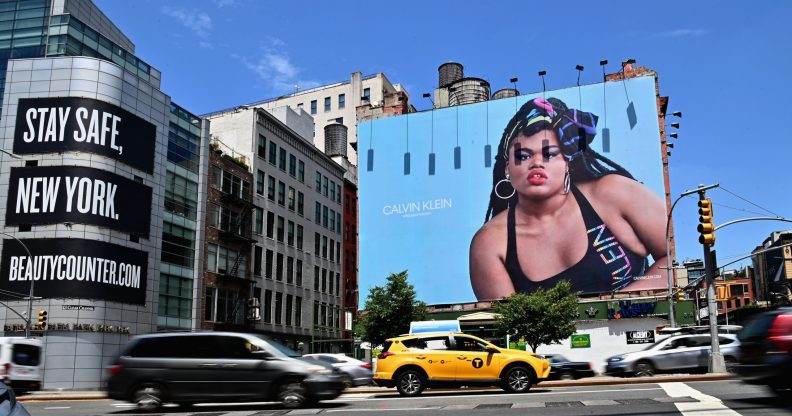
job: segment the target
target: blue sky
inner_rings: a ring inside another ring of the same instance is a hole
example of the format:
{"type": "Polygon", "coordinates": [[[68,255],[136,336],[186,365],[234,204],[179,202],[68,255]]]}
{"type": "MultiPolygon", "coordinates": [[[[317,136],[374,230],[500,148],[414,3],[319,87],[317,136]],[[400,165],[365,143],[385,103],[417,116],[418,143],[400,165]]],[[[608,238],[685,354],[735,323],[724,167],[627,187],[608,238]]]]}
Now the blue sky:
{"type": "MultiPolygon", "coordinates": [[[[465,75],[488,79],[494,90],[510,86],[509,79],[518,76],[517,88],[527,93],[542,90],[538,70],[546,70],[547,89],[570,87],[576,84],[575,65],[585,65],[581,84],[601,81],[600,59],[609,59],[608,72],[616,72],[627,57],[659,73],[661,94],[670,97],[669,112],[682,111],[681,127],[669,162],[673,197],[700,184],[720,183],[725,190],[711,190],[716,224],[740,218],[773,215],[792,218],[792,192],[786,168],[792,151],[790,82],[792,53],[792,2],[780,1],[671,1],[638,7],[642,2],[599,1],[572,1],[561,3],[514,2],[406,1],[392,3],[308,1],[189,0],[94,0],[136,45],[136,55],[163,72],[162,88],[177,103],[198,114],[291,93],[296,85],[304,88],[347,80],[351,72],[385,73],[392,82],[404,85],[419,111],[431,105],[420,96],[437,85],[437,66],[450,60],[464,64],[465,75]]],[[[716,248],[720,265],[748,253],[774,230],[792,229],[792,224],[777,222],[753,222],[733,225],[718,232],[716,248]]],[[[695,196],[679,202],[673,214],[677,233],[678,261],[702,257],[702,249],[696,238],[697,211],[695,196]]]]}

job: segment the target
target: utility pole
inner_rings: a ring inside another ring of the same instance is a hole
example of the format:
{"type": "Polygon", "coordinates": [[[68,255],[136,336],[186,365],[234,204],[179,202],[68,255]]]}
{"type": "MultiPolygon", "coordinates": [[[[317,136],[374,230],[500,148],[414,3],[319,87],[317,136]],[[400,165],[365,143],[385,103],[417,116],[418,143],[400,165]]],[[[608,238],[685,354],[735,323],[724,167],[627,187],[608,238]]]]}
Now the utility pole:
{"type": "Polygon", "coordinates": [[[715,239],[712,208],[710,199],[706,198],[706,189],[699,192],[699,223],[698,230],[701,234],[699,241],[703,246],[704,258],[703,258],[707,288],[707,295],[708,311],[711,341],[711,350],[709,360],[709,373],[726,373],[726,368],[724,358],[720,350],[719,343],[717,323],[717,312],[715,300],[714,271],[712,261],[712,254],[710,247],[715,243],[715,239]]]}

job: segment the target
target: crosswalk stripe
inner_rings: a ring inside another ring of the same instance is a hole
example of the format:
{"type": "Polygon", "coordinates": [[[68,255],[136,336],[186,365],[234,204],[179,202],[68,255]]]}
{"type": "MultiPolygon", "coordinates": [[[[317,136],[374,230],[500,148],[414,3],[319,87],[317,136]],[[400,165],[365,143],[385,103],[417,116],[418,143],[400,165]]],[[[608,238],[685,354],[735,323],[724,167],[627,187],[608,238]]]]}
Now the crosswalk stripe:
{"type": "Polygon", "coordinates": [[[707,395],[681,382],[673,382],[669,383],[660,383],[660,385],[670,397],[690,397],[699,401],[696,402],[675,402],[674,404],[683,416],[696,416],[700,415],[715,416],[738,416],[741,414],[724,405],[722,401],[716,397],[707,395]]]}

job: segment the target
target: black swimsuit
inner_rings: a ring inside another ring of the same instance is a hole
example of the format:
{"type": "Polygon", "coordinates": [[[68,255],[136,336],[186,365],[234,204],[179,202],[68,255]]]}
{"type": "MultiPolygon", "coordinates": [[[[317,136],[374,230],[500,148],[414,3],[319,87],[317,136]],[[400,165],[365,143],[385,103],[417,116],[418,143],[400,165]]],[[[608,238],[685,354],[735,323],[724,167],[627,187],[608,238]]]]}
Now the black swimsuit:
{"type": "Polygon", "coordinates": [[[507,222],[508,238],[506,260],[506,269],[517,292],[531,292],[538,288],[552,289],[560,280],[569,280],[572,284],[572,290],[587,293],[606,293],[621,289],[633,281],[634,277],[644,275],[647,265],[646,258],[639,256],[621,244],[610,231],[582,193],[573,186],[571,190],[580,208],[588,238],[588,248],[584,256],[578,263],[556,275],[538,282],[531,281],[522,271],[517,254],[516,229],[514,207],[509,206],[507,222]]]}

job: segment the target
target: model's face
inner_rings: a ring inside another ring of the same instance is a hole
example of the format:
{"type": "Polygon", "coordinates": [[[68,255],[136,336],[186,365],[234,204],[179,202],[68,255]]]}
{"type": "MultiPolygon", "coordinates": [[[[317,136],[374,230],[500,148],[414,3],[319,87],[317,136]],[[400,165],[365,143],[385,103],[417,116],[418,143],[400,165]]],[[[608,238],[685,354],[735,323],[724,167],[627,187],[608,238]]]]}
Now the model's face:
{"type": "Polygon", "coordinates": [[[544,130],[530,136],[520,135],[513,139],[510,145],[507,172],[510,176],[511,184],[518,193],[527,197],[541,197],[554,195],[563,192],[564,184],[564,178],[567,168],[567,163],[563,157],[557,136],[554,131],[544,130]]]}

